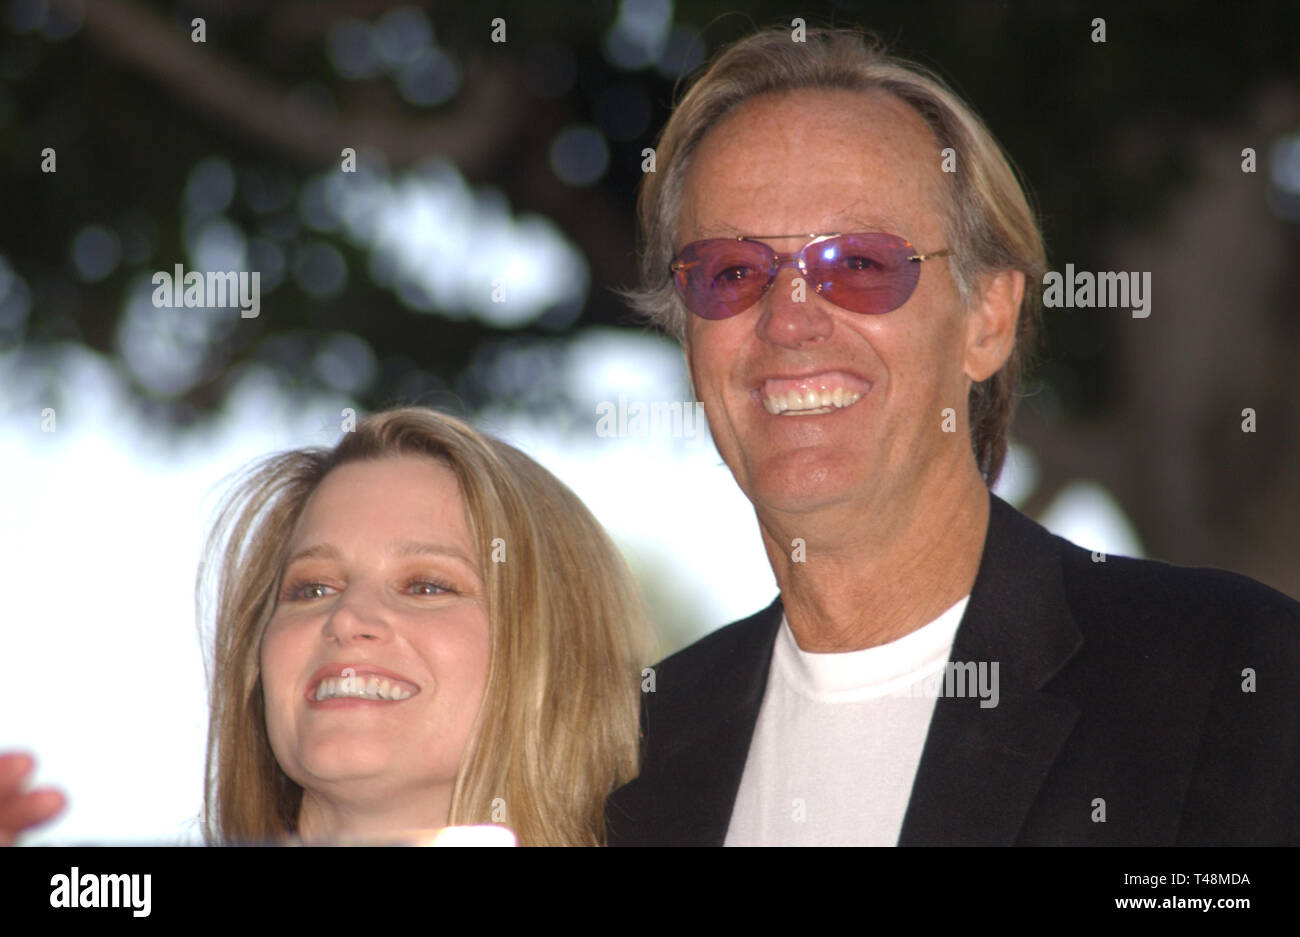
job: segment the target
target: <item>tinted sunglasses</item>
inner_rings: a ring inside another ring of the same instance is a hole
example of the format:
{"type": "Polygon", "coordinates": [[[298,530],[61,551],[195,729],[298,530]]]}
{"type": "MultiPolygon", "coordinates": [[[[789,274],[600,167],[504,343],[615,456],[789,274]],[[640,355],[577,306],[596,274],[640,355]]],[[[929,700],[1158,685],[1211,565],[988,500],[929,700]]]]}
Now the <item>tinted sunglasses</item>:
{"type": "Polygon", "coordinates": [[[815,236],[797,253],[781,255],[760,240],[794,237],[802,235],[767,235],[709,239],[688,243],[670,265],[670,273],[684,302],[695,315],[712,320],[729,318],[753,306],[771,286],[782,267],[796,266],[806,283],[828,301],[849,311],[873,315],[887,313],[903,305],[913,293],[919,280],[921,261],[953,253],[948,248],[923,255],[902,237],[881,233],[852,233],[815,236]]]}

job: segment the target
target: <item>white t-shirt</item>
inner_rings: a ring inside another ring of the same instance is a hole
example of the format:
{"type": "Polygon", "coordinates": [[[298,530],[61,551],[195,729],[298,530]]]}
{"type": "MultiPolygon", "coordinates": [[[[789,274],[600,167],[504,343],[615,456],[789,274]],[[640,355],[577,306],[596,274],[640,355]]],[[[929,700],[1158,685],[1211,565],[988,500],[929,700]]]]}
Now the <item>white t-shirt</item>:
{"type": "Polygon", "coordinates": [[[729,845],[896,845],[952,644],[969,598],[968,594],[925,626],[885,645],[843,653],[809,653],[800,649],[784,616],[775,644],[770,672],[725,842],[729,845]]]}

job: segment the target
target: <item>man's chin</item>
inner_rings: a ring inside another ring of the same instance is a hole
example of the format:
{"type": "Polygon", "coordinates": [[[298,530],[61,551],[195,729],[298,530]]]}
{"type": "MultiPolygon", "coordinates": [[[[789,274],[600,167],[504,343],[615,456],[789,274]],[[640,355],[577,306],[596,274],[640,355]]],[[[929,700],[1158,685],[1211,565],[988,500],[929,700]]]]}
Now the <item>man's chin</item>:
{"type": "Polygon", "coordinates": [[[760,514],[767,510],[785,513],[809,513],[838,505],[858,503],[870,494],[870,479],[864,478],[860,462],[851,462],[842,456],[810,458],[804,453],[793,453],[789,456],[769,459],[748,485],[742,485],[742,489],[760,514]]]}
{"type": "Polygon", "coordinates": [[[755,490],[747,493],[760,516],[768,512],[791,515],[812,514],[842,506],[848,506],[857,502],[861,496],[860,488],[847,484],[835,484],[824,480],[821,484],[811,485],[784,486],[778,483],[761,486],[755,490]]]}

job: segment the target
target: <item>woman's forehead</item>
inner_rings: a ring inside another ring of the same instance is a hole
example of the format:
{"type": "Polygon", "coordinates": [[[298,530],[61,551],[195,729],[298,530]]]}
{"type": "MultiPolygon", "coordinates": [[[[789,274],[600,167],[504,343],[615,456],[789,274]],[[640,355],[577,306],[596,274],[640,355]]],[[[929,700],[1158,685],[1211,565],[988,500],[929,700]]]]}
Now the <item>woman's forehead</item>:
{"type": "Polygon", "coordinates": [[[403,455],[373,460],[360,460],[339,466],[326,475],[306,503],[293,537],[296,543],[332,529],[372,532],[376,536],[386,533],[416,532],[432,524],[453,534],[467,534],[464,500],[455,473],[441,461],[421,455],[403,455]]]}

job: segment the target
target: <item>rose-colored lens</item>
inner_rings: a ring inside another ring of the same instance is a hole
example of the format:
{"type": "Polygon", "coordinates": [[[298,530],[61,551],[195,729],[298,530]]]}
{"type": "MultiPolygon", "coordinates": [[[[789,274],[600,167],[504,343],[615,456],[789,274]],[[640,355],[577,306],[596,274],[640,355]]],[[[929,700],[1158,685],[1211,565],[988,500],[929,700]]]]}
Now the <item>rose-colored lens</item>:
{"type": "Polygon", "coordinates": [[[907,241],[888,234],[848,234],[811,245],[806,256],[810,279],[822,296],[840,307],[863,314],[881,314],[889,312],[904,304],[914,291],[919,278],[920,264],[909,259],[917,253],[907,241]]]}
{"type": "Polygon", "coordinates": [[[689,244],[679,255],[674,265],[675,282],[687,306],[696,314],[707,319],[723,319],[737,314],[755,303],[772,281],[771,267],[776,253],[760,242],[731,239],[710,239],[689,244]]]}
{"type": "MultiPolygon", "coordinates": [[[[809,286],[827,300],[847,310],[864,314],[883,314],[902,306],[914,292],[920,273],[920,263],[909,259],[917,253],[911,244],[898,236],[879,233],[838,235],[808,244],[803,253],[808,270],[809,286]]],[[[781,256],[761,241],[738,239],[708,239],[687,244],[672,265],[675,283],[689,310],[705,319],[725,319],[752,307],[772,284],[779,269],[797,265],[797,255],[781,256]]]]}

